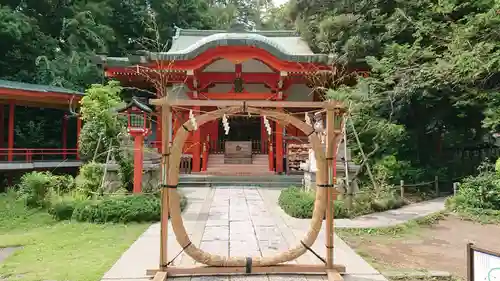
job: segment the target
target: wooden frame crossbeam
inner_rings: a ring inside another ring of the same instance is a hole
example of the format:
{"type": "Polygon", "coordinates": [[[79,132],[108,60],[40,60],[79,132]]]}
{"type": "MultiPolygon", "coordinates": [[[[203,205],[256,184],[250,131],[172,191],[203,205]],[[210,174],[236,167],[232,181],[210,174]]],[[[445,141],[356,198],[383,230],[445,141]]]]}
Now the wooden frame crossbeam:
{"type": "Polygon", "coordinates": [[[246,107],[255,107],[278,108],[315,108],[338,109],[344,108],[339,102],[331,101],[316,102],[298,101],[280,101],[258,100],[186,100],[182,99],[170,100],[164,97],[159,99],[150,99],[150,104],[158,106],[196,106],[219,107],[239,106],[246,107]]]}
{"type": "Polygon", "coordinates": [[[247,272],[246,267],[225,267],[203,266],[182,267],[178,266],[173,266],[169,267],[165,270],[161,270],[157,269],[147,270],[146,274],[149,276],[155,276],[159,273],[167,272],[168,277],[201,276],[208,276],[223,275],[225,276],[235,274],[253,275],[276,274],[293,274],[316,275],[328,275],[330,271],[339,273],[339,275],[345,273],[346,269],[344,265],[340,265],[334,264],[331,269],[326,269],[325,265],[317,264],[279,264],[281,265],[267,266],[259,266],[251,268],[251,272],[247,272]]]}

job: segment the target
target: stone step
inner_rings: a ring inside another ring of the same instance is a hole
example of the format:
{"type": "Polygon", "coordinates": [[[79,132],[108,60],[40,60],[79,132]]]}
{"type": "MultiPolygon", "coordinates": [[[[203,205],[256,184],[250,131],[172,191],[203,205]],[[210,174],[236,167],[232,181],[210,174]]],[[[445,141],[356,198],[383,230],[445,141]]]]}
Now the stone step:
{"type": "Polygon", "coordinates": [[[239,158],[225,158],[223,163],[226,164],[252,164],[252,158],[243,158],[237,157],[239,158]]]}
{"type": "MultiPolygon", "coordinates": [[[[222,177],[206,175],[199,173],[185,174],[181,174],[179,178],[183,180],[202,180],[225,181],[230,180],[239,181],[255,181],[255,178],[250,177],[230,176],[226,176],[222,177]]],[[[278,181],[282,182],[297,181],[301,181],[304,175],[280,175],[273,174],[273,175],[267,176],[258,180],[263,181],[278,181]]]]}
{"type": "Polygon", "coordinates": [[[299,186],[302,184],[299,182],[295,183],[269,182],[235,182],[237,181],[229,182],[190,182],[184,181],[179,183],[179,188],[186,187],[230,187],[238,186],[245,187],[256,187],[277,188],[282,189],[287,188],[291,186],[299,186]]]}
{"type": "Polygon", "coordinates": [[[190,187],[202,187],[225,186],[257,186],[273,188],[286,188],[292,186],[302,186],[303,175],[276,175],[269,171],[266,173],[259,176],[257,179],[255,175],[236,175],[232,174],[228,175],[214,175],[206,174],[206,172],[180,175],[179,186],[190,187]]]}
{"type": "Polygon", "coordinates": [[[207,171],[202,173],[213,176],[248,176],[253,177],[254,181],[256,177],[260,177],[265,176],[272,175],[275,173],[273,172],[268,172],[248,171],[236,171],[238,172],[232,171],[207,171]]]}

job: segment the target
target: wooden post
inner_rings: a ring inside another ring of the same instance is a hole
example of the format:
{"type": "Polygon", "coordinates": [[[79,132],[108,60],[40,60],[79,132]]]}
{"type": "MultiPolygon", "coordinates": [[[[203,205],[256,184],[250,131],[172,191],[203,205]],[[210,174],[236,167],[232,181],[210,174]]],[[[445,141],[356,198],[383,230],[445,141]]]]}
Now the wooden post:
{"type": "MultiPolygon", "coordinates": [[[[467,275],[467,281],[474,281],[474,270],[473,272],[474,264],[474,259],[473,243],[468,242],[466,247],[467,275]]],[[[480,280],[475,280],[478,281],[480,280]]]]}
{"type": "Polygon", "coordinates": [[[65,111],[63,116],[62,123],[62,140],[63,154],[63,158],[64,160],[67,159],[67,129],[68,117],[66,112],[65,111]]]}
{"type": "Polygon", "coordinates": [[[170,146],[169,138],[170,130],[170,122],[168,122],[172,117],[171,110],[170,106],[167,105],[162,107],[161,111],[162,127],[162,160],[161,181],[162,185],[161,192],[161,223],[160,246],[160,269],[165,270],[167,269],[168,249],[168,227],[169,205],[169,189],[165,186],[167,186],[167,179],[169,166],[170,146]]]}
{"type": "Polygon", "coordinates": [[[3,104],[0,104],[0,148],[3,148],[4,146],[4,129],[5,121],[4,110],[5,108],[3,104]]]}
{"type": "Polygon", "coordinates": [[[261,134],[260,143],[261,141],[260,145],[261,153],[264,154],[266,153],[266,149],[265,145],[267,136],[267,131],[264,122],[264,118],[262,117],[260,117],[261,123],[260,121],[261,125],[260,134],[261,134]]]}
{"type": "Polygon", "coordinates": [[[403,200],[404,198],[404,180],[400,180],[400,196],[403,200]]]}
{"type": "Polygon", "coordinates": [[[326,127],[327,131],[326,152],[326,157],[328,176],[327,198],[326,215],[325,224],[326,222],[326,269],[333,269],[333,247],[334,227],[333,223],[334,219],[333,214],[334,216],[334,198],[335,170],[336,166],[335,151],[336,142],[334,117],[334,112],[332,109],[328,109],[326,115],[326,127]]]}
{"type": "Polygon", "coordinates": [[[15,124],[14,120],[15,116],[15,102],[10,100],[9,105],[9,112],[8,133],[8,162],[13,161],[14,137],[15,124]]]}
{"type": "MultiPolygon", "coordinates": [[[[202,143],[201,134],[201,130],[199,127],[197,130],[193,132],[194,141],[193,152],[192,171],[195,172],[200,172],[201,164],[200,158],[201,160],[202,143]]],[[[193,113],[194,115],[198,115],[200,110],[200,106],[196,106],[194,107],[193,108],[193,113]]]]}
{"type": "Polygon", "coordinates": [[[435,192],[437,197],[439,197],[440,193],[439,188],[439,180],[438,176],[435,176],[434,182],[435,192]]]}
{"type": "Polygon", "coordinates": [[[459,185],[459,184],[458,182],[454,182],[453,185],[453,194],[455,197],[458,191],[459,185]]]}
{"type": "Polygon", "coordinates": [[[202,150],[203,150],[202,165],[202,171],[207,171],[208,159],[208,150],[207,146],[208,140],[207,141],[203,143],[202,150]]]}
{"type": "MultiPolygon", "coordinates": [[[[283,166],[283,126],[276,121],[275,124],[275,141],[276,147],[275,151],[276,159],[276,173],[281,173],[284,171],[283,166]]],[[[277,110],[283,110],[278,108],[277,108],[277,110]]]]}
{"type": "MultiPolygon", "coordinates": [[[[159,153],[161,153],[162,132],[162,125],[161,118],[161,114],[162,113],[158,112],[159,114],[156,115],[156,131],[155,140],[157,144],[157,146],[156,148],[159,153]]],[[[157,110],[161,112],[161,108],[157,110]]]]}
{"type": "Polygon", "coordinates": [[[269,171],[274,171],[274,158],[273,145],[272,140],[273,139],[269,138],[268,143],[269,148],[268,148],[269,166],[269,171]]]}
{"type": "Polygon", "coordinates": [[[79,141],[80,133],[82,125],[82,121],[80,116],[78,116],[77,119],[77,126],[76,130],[77,134],[76,139],[76,146],[77,152],[76,159],[79,160],[79,141]]]}
{"type": "Polygon", "coordinates": [[[133,193],[140,193],[142,190],[142,185],[143,163],[143,148],[144,138],[143,134],[136,134],[134,137],[134,170],[133,189],[133,193]]]}

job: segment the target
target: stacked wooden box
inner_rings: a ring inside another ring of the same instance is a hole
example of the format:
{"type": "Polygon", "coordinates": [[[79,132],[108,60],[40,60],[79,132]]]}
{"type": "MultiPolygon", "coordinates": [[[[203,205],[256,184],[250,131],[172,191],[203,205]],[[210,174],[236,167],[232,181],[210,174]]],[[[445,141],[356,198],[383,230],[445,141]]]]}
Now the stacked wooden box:
{"type": "Polygon", "coordinates": [[[300,170],[300,163],[304,163],[308,160],[309,156],[309,150],[311,146],[307,143],[303,144],[295,144],[291,143],[293,144],[288,144],[287,159],[288,167],[287,171],[289,172],[287,173],[300,173],[304,172],[300,170]]]}

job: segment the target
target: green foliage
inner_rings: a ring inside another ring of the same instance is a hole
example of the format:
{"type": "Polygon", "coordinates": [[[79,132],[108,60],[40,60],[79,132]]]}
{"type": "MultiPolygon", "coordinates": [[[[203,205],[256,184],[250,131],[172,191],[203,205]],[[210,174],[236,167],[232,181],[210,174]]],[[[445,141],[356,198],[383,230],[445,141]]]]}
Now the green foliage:
{"type": "Polygon", "coordinates": [[[75,189],[75,181],[71,175],[54,175],[49,172],[44,172],[32,171],[34,172],[25,173],[21,178],[19,185],[18,195],[25,202],[26,206],[33,208],[42,207],[49,207],[51,204],[51,195],[67,193],[75,189]]]}
{"type": "Polygon", "coordinates": [[[54,187],[54,182],[51,180],[53,179],[51,174],[47,172],[39,172],[35,171],[33,172],[27,173],[22,176],[19,186],[19,195],[24,201],[26,206],[33,208],[42,207],[46,207],[48,204],[48,199],[49,199],[54,187]]]}
{"type": "Polygon", "coordinates": [[[70,175],[55,175],[53,176],[54,186],[54,191],[58,194],[63,194],[68,193],[76,189],[75,179],[70,175]]]}
{"type": "Polygon", "coordinates": [[[481,165],[479,175],[467,177],[460,183],[458,191],[456,195],[447,199],[446,204],[448,209],[456,212],[464,218],[486,223],[496,222],[500,221],[500,177],[498,163],[498,159],[494,171],[491,165],[481,165]]]}
{"type": "Polygon", "coordinates": [[[53,193],[61,193],[70,191],[74,189],[74,183],[73,178],[69,175],[54,175],[49,172],[44,172],[32,171],[34,172],[25,173],[20,180],[18,193],[20,198],[24,201],[26,206],[31,208],[46,207],[50,206],[50,200],[53,193]]]}
{"type": "Polygon", "coordinates": [[[115,110],[121,101],[120,94],[122,89],[117,81],[112,81],[105,85],[94,84],[87,90],[85,95],[80,102],[81,106],[81,119],[85,122],[80,135],[79,143],[80,155],[85,158],[92,159],[97,156],[96,160],[105,161],[108,150],[119,147],[119,139],[120,135],[124,135],[124,131],[126,127],[125,122],[119,118],[115,110]]]}
{"type": "Polygon", "coordinates": [[[86,195],[84,196],[90,197],[97,194],[101,191],[100,188],[102,181],[104,170],[103,164],[98,163],[94,162],[90,162],[81,166],[78,175],[75,179],[76,188],[80,193],[86,195]]]}
{"type": "Polygon", "coordinates": [[[481,173],[477,176],[472,176],[464,179],[460,185],[458,193],[454,199],[454,203],[457,208],[476,208],[487,209],[500,210],[500,181],[497,175],[490,171],[481,173]]]}
{"type": "MultiPolygon", "coordinates": [[[[289,215],[293,217],[300,218],[311,218],[313,212],[315,200],[315,194],[311,192],[304,191],[299,188],[295,187],[290,187],[281,191],[279,198],[278,203],[283,210],[289,215]]],[[[347,216],[346,210],[344,207],[343,203],[339,201],[335,201],[335,218],[342,218],[347,216]]]]}
{"type": "Polygon", "coordinates": [[[313,193],[304,192],[298,188],[293,187],[282,190],[279,197],[278,202],[282,209],[288,214],[293,217],[301,218],[305,218],[312,217],[312,211],[314,207],[315,198],[313,193]]]}
{"type": "MultiPolygon", "coordinates": [[[[363,193],[356,195],[353,201],[352,209],[348,210],[344,200],[336,200],[334,203],[335,218],[343,218],[352,217],[399,208],[404,205],[404,201],[393,193],[389,192],[376,195],[373,193],[363,193]]],[[[298,218],[311,218],[314,209],[315,195],[313,192],[303,191],[302,189],[295,187],[291,187],[281,191],[278,202],[281,208],[290,216],[298,218]]]]}
{"type": "Polygon", "coordinates": [[[398,161],[395,155],[388,155],[390,156],[385,156],[375,163],[373,167],[374,173],[380,181],[395,184],[399,184],[399,179],[406,179],[415,182],[422,180],[423,170],[412,167],[411,163],[407,161],[398,161]]]}
{"type": "MultiPolygon", "coordinates": [[[[483,159],[461,159],[460,153],[463,148],[479,148],[492,144],[487,138],[491,131],[497,132],[500,127],[499,77],[500,73],[500,37],[496,31],[499,21],[498,13],[500,2],[493,0],[467,2],[459,1],[436,1],[428,0],[400,3],[393,1],[373,1],[363,0],[355,2],[345,0],[324,2],[320,1],[292,0],[289,9],[291,18],[296,21],[303,36],[317,51],[336,54],[340,64],[344,62],[350,64],[348,68],[370,69],[370,78],[360,79],[357,86],[337,89],[329,96],[337,96],[339,91],[351,104],[352,119],[359,134],[361,145],[366,153],[375,151],[369,161],[373,164],[388,155],[397,155],[397,159],[417,172],[423,180],[432,178],[436,170],[446,178],[455,178],[471,174],[483,159]]],[[[353,152],[357,153],[357,144],[352,142],[353,152]]]]}
{"type": "MultiPolygon", "coordinates": [[[[160,214],[161,210],[160,205],[160,200],[157,196],[140,194],[138,195],[116,196],[112,196],[96,200],[90,200],[82,202],[75,201],[75,205],[72,215],[73,220],[97,223],[102,223],[113,222],[117,223],[140,222],[154,222],[160,220],[160,214]]],[[[181,211],[187,206],[187,199],[181,194],[181,211]]]]}
{"type": "Polygon", "coordinates": [[[131,221],[139,222],[158,221],[160,218],[160,202],[158,198],[148,195],[132,195],[128,196],[111,197],[99,200],[90,200],[81,205],[74,210],[72,218],[78,221],[84,221],[96,223],[105,223],[109,222],[122,223],[133,222],[131,221]]]}
{"type": "Polygon", "coordinates": [[[50,207],[48,211],[54,219],[59,220],[67,220],[71,219],[72,215],[73,215],[74,209],[81,205],[85,204],[85,200],[78,199],[72,196],[60,196],[62,197],[57,197],[52,200],[50,207]]]}

